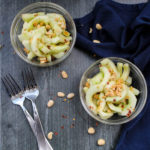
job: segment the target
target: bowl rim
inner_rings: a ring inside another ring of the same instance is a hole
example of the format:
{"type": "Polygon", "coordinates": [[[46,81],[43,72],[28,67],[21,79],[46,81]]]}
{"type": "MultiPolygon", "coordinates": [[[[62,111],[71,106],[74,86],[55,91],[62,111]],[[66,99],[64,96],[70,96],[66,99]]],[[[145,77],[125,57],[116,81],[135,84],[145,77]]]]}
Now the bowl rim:
{"type": "Polygon", "coordinates": [[[36,3],[32,3],[26,6],[19,11],[14,18],[11,25],[10,32],[10,37],[12,46],[15,51],[19,57],[27,63],[33,65],[33,66],[42,67],[49,67],[60,63],[66,59],[71,53],[75,44],[77,35],[77,32],[75,23],[72,17],[68,11],[66,9],[59,5],[55,3],[49,2],[34,2],[36,3]],[[60,12],[64,12],[67,16],[68,18],[69,16],[70,21],[73,26],[74,33],[74,37],[70,46],[70,48],[65,55],[58,59],[57,59],[54,61],[47,63],[42,64],[38,63],[37,64],[32,61],[27,59],[27,56],[26,58],[21,55],[15,43],[15,38],[13,38],[14,36],[14,29],[16,25],[18,19],[20,19],[20,15],[24,13],[24,11],[28,10],[32,10],[34,8],[41,6],[45,6],[47,5],[51,6],[50,5],[55,9],[59,9],[60,12]]]}
{"type": "Polygon", "coordinates": [[[88,67],[83,74],[80,81],[79,90],[80,100],[82,105],[84,109],[88,114],[90,116],[96,120],[102,123],[110,125],[119,125],[129,122],[138,116],[142,111],[146,103],[147,99],[147,84],[144,76],[138,67],[134,64],[128,60],[120,57],[104,57],[100,59],[95,62],[88,67]],[[96,65],[96,64],[101,62],[104,58],[105,59],[107,58],[113,61],[117,59],[118,60],[122,60],[129,64],[130,65],[132,65],[140,74],[143,80],[145,88],[145,98],[142,100],[144,101],[141,105],[139,110],[136,114],[136,115],[133,116],[132,119],[128,119],[124,120],[121,122],[110,122],[106,120],[104,120],[99,117],[99,119],[89,110],[82,96],[82,89],[83,91],[82,85],[85,75],[89,70],[90,69],[96,65]]]}

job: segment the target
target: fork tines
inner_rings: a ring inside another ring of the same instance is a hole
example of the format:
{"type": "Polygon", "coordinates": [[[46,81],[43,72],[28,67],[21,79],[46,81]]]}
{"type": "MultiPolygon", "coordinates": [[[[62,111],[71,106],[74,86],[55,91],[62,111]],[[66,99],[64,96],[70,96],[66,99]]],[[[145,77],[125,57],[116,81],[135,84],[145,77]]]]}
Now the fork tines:
{"type": "Polygon", "coordinates": [[[24,90],[33,88],[37,86],[33,73],[31,69],[32,68],[29,68],[25,69],[23,72],[22,70],[22,75],[24,83],[24,90]]]}
{"type": "Polygon", "coordinates": [[[9,73],[7,76],[6,74],[6,76],[2,78],[2,80],[9,95],[10,96],[14,96],[21,92],[21,88],[20,87],[15,80],[9,73]]]}

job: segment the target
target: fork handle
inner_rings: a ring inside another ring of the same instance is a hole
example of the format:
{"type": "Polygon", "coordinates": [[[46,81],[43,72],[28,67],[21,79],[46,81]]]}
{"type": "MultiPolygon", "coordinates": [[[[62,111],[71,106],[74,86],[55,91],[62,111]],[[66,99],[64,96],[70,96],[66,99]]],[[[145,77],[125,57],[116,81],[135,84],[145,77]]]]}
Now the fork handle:
{"type": "Polygon", "coordinates": [[[35,122],[32,117],[24,106],[25,105],[20,105],[28,121],[30,126],[33,131],[34,135],[36,135],[35,124],[35,122]]]}
{"type": "Polygon", "coordinates": [[[46,138],[44,132],[40,119],[36,105],[32,100],[32,104],[33,110],[34,118],[36,129],[35,127],[36,131],[36,136],[39,148],[39,150],[53,150],[53,149],[46,138]]]}

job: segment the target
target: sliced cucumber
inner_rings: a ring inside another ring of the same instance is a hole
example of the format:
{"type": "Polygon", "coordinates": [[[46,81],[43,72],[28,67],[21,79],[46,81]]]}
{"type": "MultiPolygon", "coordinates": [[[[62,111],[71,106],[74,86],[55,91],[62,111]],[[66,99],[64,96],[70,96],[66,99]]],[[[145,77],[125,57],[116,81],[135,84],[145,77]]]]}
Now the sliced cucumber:
{"type": "Polygon", "coordinates": [[[125,81],[126,81],[129,75],[130,71],[130,69],[129,64],[124,64],[123,66],[124,70],[122,75],[121,78],[122,79],[125,81]]]}
{"type": "Polygon", "coordinates": [[[102,81],[103,75],[101,72],[95,75],[95,76],[91,78],[90,83],[90,85],[93,85],[98,84],[102,81]]]}
{"type": "Polygon", "coordinates": [[[53,54],[54,57],[58,59],[59,58],[63,57],[65,54],[64,52],[61,52],[57,54],[53,54]]]}
{"type": "Polygon", "coordinates": [[[127,96],[129,97],[128,100],[128,104],[125,105],[122,111],[118,113],[119,115],[124,116],[130,116],[131,114],[131,112],[132,114],[134,110],[137,102],[137,99],[133,93],[129,90],[128,91],[127,96]]]}
{"type": "Polygon", "coordinates": [[[128,76],[128,77],[125,82],[129,87],[132,83],[132,77],[128,76]]]}
{"type": "Polygon", "coordinates": [[[100,104],[97,109],[97,111],[99,115],[101,118],[102,119],[106,120],[107,119],[111,117],[112,115],[113,117],[113,112],[111,111],[112,112],[107,112],[108,108],[106,104],[106,102],[104,98],[103,99],[104,94],[102,92],[100,95],[100,100],[101,100],[100,104]]]}
{"type": "Polygon", "coordinates": [[[117,68],[119,75],[120,78],[122,74],[123,63],[117,63],[117,68]]]}
{"type": "Polygon", "coordinates": [[[107,66],[111,69],[113,70],[117,77],[118,79],[119,75],[119,74],[115,65],[110,59],[105,59],[101,61],[101,63],[103,66],[107,66]]]}
{"type": "Polygon", "coordinates": [[[133,94],[137,96],[138,95],[140,94],[140,91],[137,89],[133,87],[130,87],[129,89],[133,94]]]}
{"type": "Polygon", "coordinates": [[[44,12],[39,12],[37,13],[32,13],[22,14],[22,18],[24,22],[29,22],[30,21],[37,16],[41,16],[45,14],[44,12]]]}
{"type": "Polygon", "coordinates": [[[31,48],[34,54],[40,57],[44,57],[44,54],[39,50],[38,43],[38,39],[40,39],[41,35],[42,34],[36,34],[35,36],[34,34],[31,44],[31,48]]]}
{"type": "Polygon", "coordinates": [[[69,49],[69,45],[65,44],[64,45],[60,45],[56,46],[57,45],[51,45],[50,49],[51,49],[50,53],[52,54],[56,54],[62,52],[63,52],[69,49]]]}

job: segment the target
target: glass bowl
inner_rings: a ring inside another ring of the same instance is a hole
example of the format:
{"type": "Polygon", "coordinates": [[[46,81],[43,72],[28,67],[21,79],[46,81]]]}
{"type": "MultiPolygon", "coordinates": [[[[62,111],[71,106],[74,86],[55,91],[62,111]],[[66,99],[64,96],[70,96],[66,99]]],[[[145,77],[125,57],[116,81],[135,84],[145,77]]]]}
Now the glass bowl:
{"type": "Polygon", "coordinates": [[[32,65],[38,66],[41,67],[45,67],[54,65],[59,63],[66,59],[70,54],[72,50],[76,40],[76,29],[75,24],[71,16],[65,9],[58,5],[50,2],[38,2],[29,5],[21,10],[15,17],[12,23],[11,27],[10,36],[12,45],[15,51],[20,57],[22,59],[28,63],[32,65]],[[71,43],[70,44],[70,48],[63,57],[60,58],[48,63],[41,64],[37,61],[35,60],[30,61],[32,60],[27,59],[27,57],[23,50],[23,46],[21,42],[19,41],[18,36],[21,32],[23,25],[24,22],[23,21],[21,17],[22,14],[27,13],[35,13],[37,12],[54,13],[58,13],[63,15],[66,21],[67,26],[67,30],[71,33],[72,39],[71,43]]]}
{"type": "Polygon", "coordinates": [[[90,110],[86,104],[85,95],[83,88],[85,84],[87,79],[92,77],[99,72],[99,65],[100,63],[104,58],[97,61],[88,68],[84,73],[81,79],[80,83],[80,87],[79,89],[81,102],[85,110],[90,116],[98,121],[106,124],[115,125],[126,123],[134,119],[142,110],[143,109],[147,99],[147,85],[144,76],[143,76],[141,71],[132,63],[125,59],[114,57],[107,57],[111,60],[116,63],[118,62],[127,63],[129,64],[130,68],[130,75],[133,79],[133,81],[132,85],[136,88],[140,90],[140,94],[137,97],[137,104],[135,110],[131,115],[130,117],[123,117],[116,114],[110,118],[106,120],[101,119],[100,116],[96,115],[90,110]]]}

